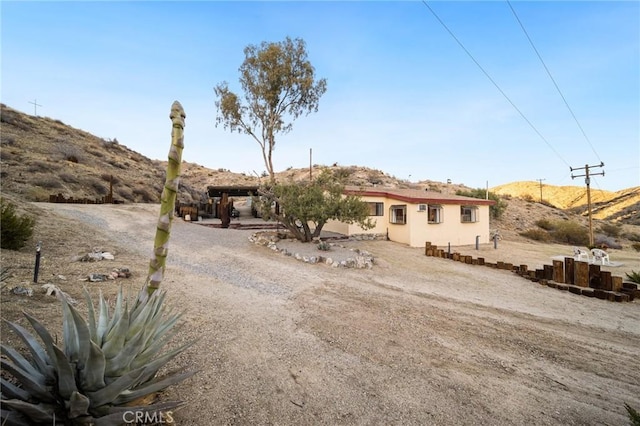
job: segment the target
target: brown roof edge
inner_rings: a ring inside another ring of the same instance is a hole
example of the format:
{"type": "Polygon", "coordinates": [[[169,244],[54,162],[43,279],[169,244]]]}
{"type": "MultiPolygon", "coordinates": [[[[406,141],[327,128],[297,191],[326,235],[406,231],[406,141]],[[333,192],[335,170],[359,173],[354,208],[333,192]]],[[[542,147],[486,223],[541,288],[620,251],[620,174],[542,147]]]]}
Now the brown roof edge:
{"type": "Polygon", "coordinates": [[[412,190],[377,188],[360,188],[348,187],[343,191],[346,195],[369,196],[374,196],[383,197],[416,204],[446,204],[469,205],[493,205],[497,203],[493,200],[478,199],[476,198],[463,196],[442,194],[441,193],[416,190],[412,190]]]}

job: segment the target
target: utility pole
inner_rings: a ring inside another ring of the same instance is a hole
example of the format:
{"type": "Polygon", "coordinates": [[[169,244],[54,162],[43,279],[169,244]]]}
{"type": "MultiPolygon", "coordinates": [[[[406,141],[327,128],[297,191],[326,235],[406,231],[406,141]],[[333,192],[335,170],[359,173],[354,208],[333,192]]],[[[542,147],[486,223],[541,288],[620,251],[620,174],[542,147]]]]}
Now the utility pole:
{"type": "Polygon", "coordinates": [[[547,180],[543,178],[541,179],[537,179],[538,182],[539,180],[540,186],[540,202],[541,204],[543,200],[542,185],[542,181],[547,180]]]}
{"type": "Polygon", "coordinates": [[[309,174],[310,182],[312,182],[313,181],[312,176],[312,148],[310,148],[309,153],[309,174]]]}
{"type": "Polygon", "coordinates": [[[575,175],[571,174],[571,179],[584,176],[587,189],[588,212],[589,230],[589,241],[590,247],[594,247],[594,242],[592,222],[591,198],[590,193],[590,176],[599,175],[605,176],[605,171],[597,173],[590,173],[590,168],[599,167],[604,167],[604,163],[602,162],[598,165],[586,165],[583,167],[578,168],[574,168],[570,167],[570,171],[572,172],[575,170],[585,170],[585,174],[581,175],[575,175]]]}
{"type": "Polygon", "coordinates": [[[30,101],[28,102],[34,105],[34,116],[37,116],[37,108],[38,106],[42,107],[43,106],[37,103],[37,99],[33,99],[35,100],[32,102],[30,101]]]}

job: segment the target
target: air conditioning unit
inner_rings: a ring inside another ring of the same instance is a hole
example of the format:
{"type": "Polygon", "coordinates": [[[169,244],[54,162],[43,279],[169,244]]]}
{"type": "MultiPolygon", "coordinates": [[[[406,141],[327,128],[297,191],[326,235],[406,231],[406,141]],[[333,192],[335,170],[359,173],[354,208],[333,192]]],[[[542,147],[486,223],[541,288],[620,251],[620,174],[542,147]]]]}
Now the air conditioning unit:
{"type": "Polygon", "coordinates": [[[427,210],[427,205],[425,204],[419,204],[418,206],[418,210],[416,211],[421,212],[426,212],[427,210]]]}

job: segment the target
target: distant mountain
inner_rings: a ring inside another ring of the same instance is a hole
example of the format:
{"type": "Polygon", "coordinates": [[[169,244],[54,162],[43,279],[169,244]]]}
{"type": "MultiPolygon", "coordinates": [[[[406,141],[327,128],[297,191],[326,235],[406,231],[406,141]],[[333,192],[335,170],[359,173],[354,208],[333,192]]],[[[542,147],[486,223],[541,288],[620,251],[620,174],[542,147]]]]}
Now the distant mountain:
{"type": "MultiPolygon", "coordinates": [[[[540,201],[542,188],[542,201],[548,204],[558,208],[580,214],[586,214],[588,209],[586,186],[556,186],[543,184],[541,189],[540,183],[533,181],[523,181],[497,186],[489,190],[495,194],[514,197],[536,201],[540,201]]],[[[599,190],[591,188],[592,214],[594,218],[640,225],[640,187],[634,187],[615,192],[599,190]]]]}

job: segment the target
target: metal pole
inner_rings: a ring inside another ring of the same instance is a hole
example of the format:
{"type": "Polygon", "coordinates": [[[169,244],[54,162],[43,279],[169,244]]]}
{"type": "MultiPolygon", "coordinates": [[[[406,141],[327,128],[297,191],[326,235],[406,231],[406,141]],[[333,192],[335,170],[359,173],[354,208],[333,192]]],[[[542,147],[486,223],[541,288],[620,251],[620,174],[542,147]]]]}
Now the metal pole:
{"type": "Polygon", "coordinates": [[[586,173],[585,181],[587,189],[588,213],[589,235],[589,240],[590,248],[594,246],[593,228],[592,223],[592,211],[591,206],[590,185],[589,168],[587,165],[585,168],[585,175],[586,173]]]}
{"type": "Polygon", "coordinates": [[[36,256],[35,260],[34,277],[33,281],[36,283],[38,282],[38,278],[40,262],[41,252],[41,242],[39,241],[36,246],[36,256]]]}

